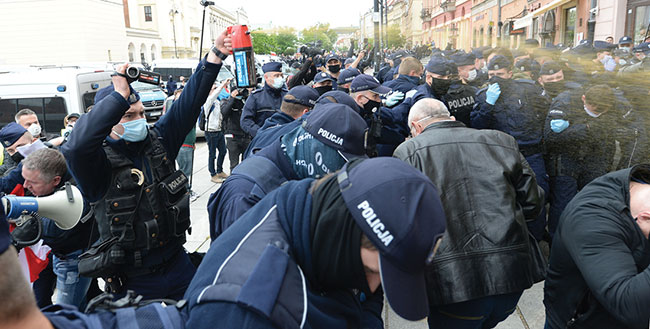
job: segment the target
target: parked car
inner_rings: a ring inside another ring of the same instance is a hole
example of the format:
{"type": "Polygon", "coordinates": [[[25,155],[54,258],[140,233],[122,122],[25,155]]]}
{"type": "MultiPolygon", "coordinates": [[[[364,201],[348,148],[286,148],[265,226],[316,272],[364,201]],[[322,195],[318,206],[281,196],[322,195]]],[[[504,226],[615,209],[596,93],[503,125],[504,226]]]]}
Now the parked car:
{"type": "Polygon", "coordinates": [[[44,66],[26,68],[9,71],[0,72],[0,127],[14,120],[14,115],[21,109],[28,108],[36,112],[43,129],[46,133],[59,134],[63,126],[63,118],[70,113],[85,113],[90,106],[94,104],[94,97],[98,90],[111,84],[111,71],[100,68],[72,66],[44,66]]]}
{"type": "Polygon", "coordinates": [[[163,113],[163,106],[167,95],[162,89],[162,88],[156,85],[136,81],[131,84],[132,88],[137,91],[140,97],[145,109],[145,115],[148,121],[154,121],[158,119],[163,113]]]}

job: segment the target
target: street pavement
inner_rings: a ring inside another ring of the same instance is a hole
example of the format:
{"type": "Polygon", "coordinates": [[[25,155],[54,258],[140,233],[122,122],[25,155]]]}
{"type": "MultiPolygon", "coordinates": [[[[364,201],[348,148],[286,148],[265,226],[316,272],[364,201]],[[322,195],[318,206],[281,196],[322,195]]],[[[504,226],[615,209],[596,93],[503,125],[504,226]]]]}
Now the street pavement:
{"type": "MultiPolygon", "coordinates": [[[[211,182],[207,167],[208,157],[207,145],[202,139],[198,139],[196,147],[193,171],[192,190],[200,195],[191,205],[192,234],[188,235],[185,247],[190,252],[198,251],[205,252],[209,249],[209,226],[207,208],[207,204],[210,194],[215,192],[220,185],[211,182]]],[[[514,313],[495,328],[500,329],[543,329],[545,317],[543,302],[543,283],[539,283],[524,292],[514,313]]],[[[424,329],[428,327],[426,321],[412,322],[404,320],[388,309],[388,305],[385,301],[383,317],[386,329],[424,329]]],[[[230,173],[230,167],[227,155],[223,166],[225,172],[230,173]]]]}

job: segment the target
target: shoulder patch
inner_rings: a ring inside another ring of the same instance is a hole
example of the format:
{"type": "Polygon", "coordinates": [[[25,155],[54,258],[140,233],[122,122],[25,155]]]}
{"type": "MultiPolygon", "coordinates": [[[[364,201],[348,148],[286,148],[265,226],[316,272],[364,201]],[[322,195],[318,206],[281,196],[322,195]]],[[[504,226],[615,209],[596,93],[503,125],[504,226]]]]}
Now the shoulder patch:
{"type": "Polygon", "coordinates": [[[552,110],[547,114],[552,115],[565,115],[565,113],[563,111],[559,110],[552,110]]]}

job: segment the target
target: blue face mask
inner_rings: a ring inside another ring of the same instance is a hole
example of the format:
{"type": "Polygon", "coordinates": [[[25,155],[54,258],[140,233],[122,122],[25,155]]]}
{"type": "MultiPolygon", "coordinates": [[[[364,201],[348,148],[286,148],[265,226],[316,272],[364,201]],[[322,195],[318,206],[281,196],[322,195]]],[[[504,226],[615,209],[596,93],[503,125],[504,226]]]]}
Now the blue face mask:
{"type": "Polygon", "coordinates": [[[146,137],[148,133],[147,124],[146,119],[142,118],[143,119],[139,119],[121,123],[124,129],[124,133],[121,135],[113,130],[113,131],[119,138],[129,142],[138,142],[143,141],[146,137]]]}

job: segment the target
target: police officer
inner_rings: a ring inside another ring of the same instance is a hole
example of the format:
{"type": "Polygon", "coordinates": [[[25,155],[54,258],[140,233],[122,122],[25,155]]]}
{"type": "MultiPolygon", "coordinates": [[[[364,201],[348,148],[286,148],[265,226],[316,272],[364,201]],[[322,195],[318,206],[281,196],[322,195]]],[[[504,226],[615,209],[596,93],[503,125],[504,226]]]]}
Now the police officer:
{"type": "MultiPolygon", "coordinates": [[[[393,110],[384,108],[382,97],[391,92],[391,89],[381,85],[378,80],[369,75],[361,74],[354,78],[350,87],[351,96],[355,101],[362,117],[366,122],[369,128],[368,141],[368,156],[390,156],[394,150],[404,139],[404,134],[400,131],[399,118],[393,110]]],[[[403,97],[404,95],[400,93],[395,95],[403,97]]],[[[395,101],[394,97],[391,102],[395,101]]]]}
{"type": "Polygon", "coordinates": [[[389,304],[398,315],[408,320],[420,320],[428,315],[428,306],[424,275],[427,256],[431,256],[435,240],[444,230],[444,215],[436,189],[426,177],[402,161],[392,158],[378,158],[349,163],[338,174],[327,176],[317,181],[310,179],[288,182],[271,193],[241,217],[213,243],[185,296],[188,303],[188,328],[366,328],[362,324],[362,306],[352,289],[360,291],[367,296],[378,294],[380,283],[389,304]]]}
{"type": "Polygon", "coordinates": [[[362,73],[357,69],[355,68],[349,68],[342,71],[337,80],[337,90],[341,91],[347,94],[349,94],[349,89],[350,85],[354,78],[360,74],[362,73]]]}
{"type": "Polygon", "coordinates": [[[424,72],[424,69],[422,63],[414,57],[404,57],[401,62],[398,71],[398,78],[385,82],[383,85],[394,90],[399,91],[405,94],[417,87],[424,72]]]}
{"type": "Polygon", "coordinates": [[[239,88],[231,91],[230,97],[221,101],[220,108],[223,120],[222,122],[226,140],[227,151],[229,158],[231,172],[240,162],[240,155],[243,156],[251,141],[251,137],[241,129],[240,122],[242,111],[246,100],[253,88],[239,88]]]}
{"type": "Polygon", "coordinates": [[[610,133],[612,124],[616,122],[612,109],[615,97],[612,89],[605,85],[596,85],[584,92],[580,89],[568,90],[559,94],[553,101],[544,126],[544,135],[548,161],[548,171],[550,178],[550,203],[548,223],[549,233],[554,234],[560,216],[565,207],[577,192],[581,188],[594,178],[606,173],[612,162],[615,146],[613,137],[610,133]]]}
{"type": "Polygon", "coordinates": [[[335,54],[330,54],[325,57],[324,63],[326,67],[326,72],[325,73],[329,74],[332,79],[333,77],[332,84],[332,89],[335,90],[337,89],[337,84],[336,82],[339,76],[342,69],[342,64],[341,60],[339,56],[335,54]]]}
{"type": "Polygon", "coordinates": [[[259,152],[243,161],[217,191],[211,195],[208,205],[210,217],[210,233],[213,241],[238,218],[266,195],[286,181],[302,179],[309,177],[318,178],[337,170],[353,157],[359,157],[365,154],[364,143],[367,129],[364,120],[353,110],[344,104],[326,104],[317,106],[301,126],[295,128],[259,152]]]}
{"type": "MultiPolygon", "coordinates": [[[[543,131],[545,116],[548,106],[548,101],[540,95],[539,91],[533,82],[519,81],[512,80],[512,63],[505,56],[495,55],[488,64],[488,71],[490,78],[490,87],[479,90],[475,108],[471,115],[471,121],[472,127],[480,129],[493,129],[502,131],[514,137],[518,144],[520,151],[524,156],[535,173],[538,185],[544,189],[545,195],[548,195],[548,184],[543,155],[543,131]]],[[[546,216],[543,212],[535,221],[528,223],[530,230],[538,241],[543,238],[546,224],[546,216]]]]}
{"type": "Polygon", "coordinates": [[[314,82],[312,86],[318,93],[319,96],[325,93],[334,89],[333,85],[336,81],[331,75],[325,72],[321,72],[316,74],[314,78],[314,82]]]}
{"type": "Polygon", "coordinates": [[[283,97],[288,91],[285,86],[285,81],[283,76],[281,63],[277,62],[270,62],[263,65],[264,79],[264,87],[251,93],[245,104],[242,114],[241,121],[241,126],[244,131],[254,137],[257,133],[258,129],[263,125],[265,120],[280,110],[283,97]]]}
{"type": "Polygon", "coordinates": [[[458,120],[466,124],[466,126],[471,127],[470,114],[474,106],[477,88],[468,84],[469,76],[474,70],[475,56],[470,53],[459,52],[450,57],[455,65],[450,65],[452,70],[452,82],[447,93],[442,100],[445,104],[452,115],[458,120]]]}
{"type": "Polygon", "coordinates": [[[418,100],[425,98],[434,98],[442,101],[457,120],[462,122],[468,126],[471,124],[469,117],[473,106],[475,102],[475,95],[474,88],[463,83],[453,78],[459,74],[455,63],[442,56],[437,55],[432,57],[426,66],[425,83],[417,87],[415,94],[408,98],[401,104],[394,108],[394,112],[399,119],[401,132],[408,136],[410,130],[407,124],[407,120],[410,109],[418,100]]]}
{"type": "Polygon", "coordinates": [[[189,194],[187,190],[187,177],[175,168],[174,159],[185,137],[196,124],[202,105],[205,101],[221,67],[222,61],[231,50],[230,38],[225,31],[216,39],[211,51],[200,62],[175,105],[150,128],[147,125],[142,104],[137,93],[130,87],[124,75],[127,65],[120,66],[112,79],[113,85],[100,90],[96,96],[94,110],[80,118],[70,139],[62,148],[70,170],[86,200],[94,204],[94,211],[100,237],[99,245],[88,251],[90,257],[80,260],[80,269],[84,266],[86,275],[103,276],[111,290],[118,294],[133,290],[147,299],[160,298],[180,299],[196,270],[183,248],[185,232],[189,227],[189,194]]]}
{"type": "Polygon", "coordinates": [[[266,120],[263,127],[258,130],[258,133],[249,145],[244,154],[244,160],[253,154],[276,141],[282,135],[278,135],[278,131],[285,131],[281,127],[300,118],[311,110],[314,106],[319,96],[317,91],[313,88],[306,86],[296,86],[289,91],[284,97],[281,107],[281,111],[274,114],[266,120]]]}

